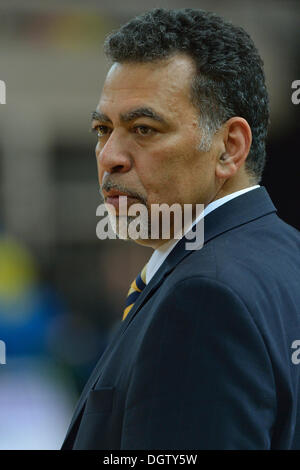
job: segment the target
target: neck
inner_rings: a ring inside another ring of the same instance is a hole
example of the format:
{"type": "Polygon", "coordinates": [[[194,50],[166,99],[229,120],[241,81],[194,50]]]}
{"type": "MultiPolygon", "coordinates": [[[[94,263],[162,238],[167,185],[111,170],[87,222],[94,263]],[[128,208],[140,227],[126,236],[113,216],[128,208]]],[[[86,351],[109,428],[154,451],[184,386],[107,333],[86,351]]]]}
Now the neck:
{"type": "Polygon", "coordinates": [[[239,174],[237,178],[233,177],[225,181],[222,185],[215,193],[211,200],[204,206],[206,207],[210,203],[216,200],[238,191],[252,186],[258,184],[257,181],[252,178],[245,172],[239,174]]]}

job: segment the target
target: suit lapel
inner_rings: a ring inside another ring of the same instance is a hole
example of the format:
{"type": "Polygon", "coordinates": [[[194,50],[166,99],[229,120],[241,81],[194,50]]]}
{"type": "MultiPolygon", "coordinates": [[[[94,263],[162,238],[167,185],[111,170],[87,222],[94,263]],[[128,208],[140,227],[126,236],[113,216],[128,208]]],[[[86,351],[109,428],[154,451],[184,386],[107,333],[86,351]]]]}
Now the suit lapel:
{"type": "MultiPolygon", "coordinates": [[[[276,209],[264,187],[260,187],[243,194],[238,197],[231,200],[214,210],[205,217],[204,226],[204,244],[225,232],[276,211],[276,209]]],[[[186,250],[185,243],[191,241],[184,236],[177,244],[168,256],[157,272],[141,293],[124,321],[120,323],[113,335],[109,344],[99,360],[86,385],[84,388],[77,406],[64,443],[66,442],[71,430],[77,419],[87,398],[89,392],[100,378],[103,365],[132,321],[135,316],[147,301],[155,292],[171,271],[187,256],[191,255],[194,250],[186,250]]]]}

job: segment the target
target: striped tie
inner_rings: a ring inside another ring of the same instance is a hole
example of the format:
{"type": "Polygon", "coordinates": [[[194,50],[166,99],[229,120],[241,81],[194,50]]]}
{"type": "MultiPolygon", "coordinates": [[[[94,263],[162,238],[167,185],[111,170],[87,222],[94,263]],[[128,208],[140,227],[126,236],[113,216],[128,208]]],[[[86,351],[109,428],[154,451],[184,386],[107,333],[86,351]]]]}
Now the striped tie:
{"type": "Polygon", "coordinates": [[[135,302],[142,291],[146,285],[146,271],[147,263],[142,270],[136,278],[132,283],[128,292],[126,301],[126,305],[123,313],[123,317],[122,320],[125,320],[126,317],[132,308],[135,302]]]}

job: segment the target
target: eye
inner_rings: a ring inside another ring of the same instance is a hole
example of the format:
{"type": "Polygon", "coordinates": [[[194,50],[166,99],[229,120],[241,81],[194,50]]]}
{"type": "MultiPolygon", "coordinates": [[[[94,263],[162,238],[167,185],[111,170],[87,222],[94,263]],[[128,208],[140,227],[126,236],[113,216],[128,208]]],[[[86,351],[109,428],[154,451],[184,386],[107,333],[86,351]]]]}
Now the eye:
{"type": "Polygon", "coordinates": [[[107,126],[103,125],[98,125],[92,128],[93,133],[94,132],[97,133],[97,137],[100,138],[106,135],[107,135],[110,130],[107,126]]]}
{"type": "Polygon", "coordinates": [[[147,135],[151,135],[151,134],[156,131],[152,128],[148,126],[142,125],[138,125],[140,126],[135,126],[134,129],[138,135],[147,136],[147,135]]]}

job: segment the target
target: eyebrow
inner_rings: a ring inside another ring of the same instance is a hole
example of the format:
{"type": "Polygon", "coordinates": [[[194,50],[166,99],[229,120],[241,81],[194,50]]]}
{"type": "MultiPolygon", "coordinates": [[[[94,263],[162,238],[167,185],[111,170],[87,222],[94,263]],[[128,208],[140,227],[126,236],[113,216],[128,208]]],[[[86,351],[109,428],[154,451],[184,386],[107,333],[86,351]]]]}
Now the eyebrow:
{"type": "MultiPolygon", "coordinates": [[[[162,123],[166,125],[166,120],[162,116],[157,113],[150,107],[141,107],[129,111],[125,113],[120,113],[120,120],[124,122],[128,122],[141,117],[147,117],[162,123]]],[[[99,121],[112,123],[111,119],[105,114],[94,110],[91,114],[93,120],[97,120],[99,121]]]]}

